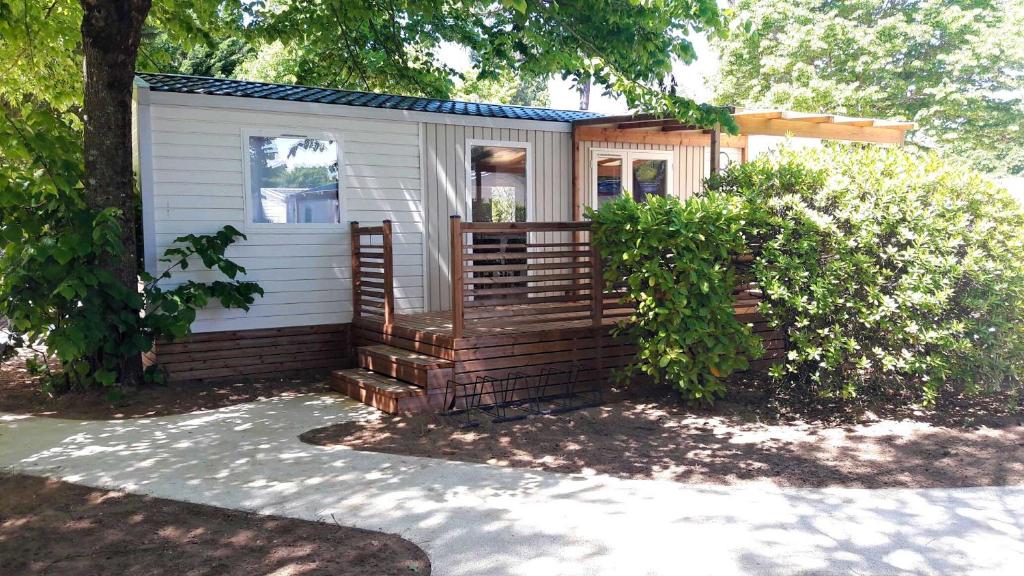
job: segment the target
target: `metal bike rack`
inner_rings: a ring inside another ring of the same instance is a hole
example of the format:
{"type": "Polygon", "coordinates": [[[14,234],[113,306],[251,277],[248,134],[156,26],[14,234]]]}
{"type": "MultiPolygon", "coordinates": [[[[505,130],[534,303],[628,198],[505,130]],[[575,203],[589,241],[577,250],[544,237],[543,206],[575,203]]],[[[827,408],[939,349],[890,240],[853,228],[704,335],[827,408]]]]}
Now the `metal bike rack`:
{"type": "Polygon", "coordinates": [[[460,382],[451,378],[446,384],[443,415],[451,417],[462,427],[478,426],[483,418],[489,418],[494,424],[523,419],[533,415],[552,415],[603,404],[603,395],[599,383],[595,381],[585,384],[579,383],[580,366],[575,361],[569,370],[546,368],[535,374],[529,374],[519,371],[510,371],[503,377],[479,376],[470,382],[460,382]]]}

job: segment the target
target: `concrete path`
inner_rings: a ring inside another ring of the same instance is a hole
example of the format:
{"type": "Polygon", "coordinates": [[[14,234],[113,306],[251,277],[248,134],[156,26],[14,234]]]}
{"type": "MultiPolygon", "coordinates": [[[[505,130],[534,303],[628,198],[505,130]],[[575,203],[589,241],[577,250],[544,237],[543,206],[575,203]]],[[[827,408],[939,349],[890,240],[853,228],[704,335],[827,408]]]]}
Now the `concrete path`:
{"type": "Polygon", "coordinates": [[[333,522],[400,534],[427,550],[437,575],[656,575],[869,574],[1018,575],[1024,573],[1024,487],[910,490],[803,489],[785,490],[768,486],[720,487],[539,472],[310,446],[297,441],[297,435],[308,429],[350,419],[376,417],[373,411],[341,397],[305,395],[274,399],[196,414],[116,422],[60,420],[0,415],[0,467],[96,486],[245,510],[333,522]]]}

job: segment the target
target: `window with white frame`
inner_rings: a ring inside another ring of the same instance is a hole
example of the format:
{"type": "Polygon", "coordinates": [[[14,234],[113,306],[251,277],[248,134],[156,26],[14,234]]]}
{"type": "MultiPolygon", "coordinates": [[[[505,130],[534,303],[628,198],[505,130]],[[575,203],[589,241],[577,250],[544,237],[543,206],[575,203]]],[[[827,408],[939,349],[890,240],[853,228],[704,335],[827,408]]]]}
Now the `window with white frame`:
{"type": "Polygon", "coordinates": [[[618,198],[623,192],[625,165],[624,158],[618,154],[595,154],[593,171],[596,199],[593,206],[598,209],[606,203],[618,198]]]}
{"type": "Polygon", "coordinates": [[[525,222],[527,218],[527,206],[529,191],[529,146],[515,143],[471,141],[467,143],[469,149],[467,187],[468,198],[471,209],[470,215],[473,222],[525,222]]]}
{"type": "Polygon", "coordinates": [[[631,194],[636,201],[641,202],[650,196],[663,196],[674,195],[672,153],[667,151],[598,150],[593,150],[591,158],[592,188],[592,204],[596,209],[624,194],[631,194]]]}
{"type": "Polygon", "coordinates": [[[339,186],[339,145],[330,135],[313,136],[307,135],[254,133],[246,135],[248,162],[247,194],[248,218],[250,224],[267,224],[330,225],[342,222],[339,186]]]}
{"type": "MultiPolygon", "coordinates": [[[[530,179],[532,175],[531,147],[529,143],[497,141],[467,140],[467,203],[470,209],[469,217],[472,222],[525,222],[529,219],[528,204],[531,191],[530,179]]],[[[472,236],[473,253],[477,255],[474,266],[525,264],[521,256],[528,234],[489,234],[485,232],[474,232],[472,236]],[[493,254],[493,259],[487,259],[482,255],[493,254]]],[[[506,271],[473,271],[472,276],[493,278],[523,276],[526,270],[517,269],[506,271]]],[[[514,286],[496,281],[487,288],[498,289],[514,286]]],[[[488,297],[499,300],[508,296],[496,294],[488,297]]]]}

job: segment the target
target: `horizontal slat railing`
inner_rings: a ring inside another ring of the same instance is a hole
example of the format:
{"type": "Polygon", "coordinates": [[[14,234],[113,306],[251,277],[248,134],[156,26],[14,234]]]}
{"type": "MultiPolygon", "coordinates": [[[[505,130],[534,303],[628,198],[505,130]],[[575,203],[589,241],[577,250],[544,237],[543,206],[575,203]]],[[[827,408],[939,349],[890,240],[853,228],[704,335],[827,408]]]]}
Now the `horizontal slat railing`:
{"type": "Polygon", "coordinates": [[[561,327],[602,326],[606,309],[614,313],[609,317],[621,316],[623,311],[617,295],[603,293],[603,277],[597,253],[589,241],[590,222],[463,223],[459,217],[452,216],[451,237],[453,337],[459,338],[468,329],[521,324],[554,329],[561,327]]]}
{"type": "Polygon", "coordinates": [[[394,322],[394,295],[392,229],[391,220],[385,220],[381,226],[361,227],[357,221],[350,224],[352,258],[351,263],[352,273],[353,320],[365,317],[378,320],[389,326],[394,322]]]}
{"type": "MultiPolygon", "coordinates": [[[[633,311],[632,304],[624,301],[624,286],[605,287],[602,263],[596,247],[590,242],[591,222],[463,223],[457,215],[451,218],[451,242],[453,336],[457,338],[473,328],[513,327],[526,324],[535,329],[556,329],[563,327],[599,326],[628,317],[633,311]]],[[[760,320],[756,310],[761,297],[755,286],[743,284],[736,289],[734,308],[741,321],[760,320]]],[[[734,263],[739,266],[747,265],[753,260],[750,254],[735,256],[734,263]]]]}
{"type": "MultiPolygon", "coordinates": [[[[508,235],[519,234],[523,232],[579,231],[590,231],[591,222],[516,222],[504,223],[500,222],[492,223],[482,223],[462,222],[460,218],[461,229],[466,233],[479,232],[486,232],[490,234],[503,234],[508,235]]],[[[557,243],[563,245],[568,243],[557,243]]],[[[452,218],[459,218],[457,215],[452,218]]]]}

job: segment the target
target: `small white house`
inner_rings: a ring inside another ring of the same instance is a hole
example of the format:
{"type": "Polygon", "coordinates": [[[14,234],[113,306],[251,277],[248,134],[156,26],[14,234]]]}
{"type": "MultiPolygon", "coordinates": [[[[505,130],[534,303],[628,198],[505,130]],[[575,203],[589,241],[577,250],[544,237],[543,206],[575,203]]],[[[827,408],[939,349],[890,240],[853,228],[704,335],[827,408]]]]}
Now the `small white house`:
{"type": "MultiPolygon", "coordinates": [[[[187,342],[160,345],[158,356],[176,377],[204,378],[331,366],[347,361],[338,345],[346,341],[352,308],[349,222],[371,225],[392,220],[395,307],[399,313],[446,310],[450,301],[449,216],[457,214],[467,221],[554,222],[580,220],[583,208],[625,192],[690,197],[717,165],[745,161],[750,137],[759,134],[901,143],[909,124],[774,111],[736,112],[742,135],[728,136],[649,116],[603,117],[595,113],[449,101],[319,88],[140,72],[135,89],[135,154],[142,194],[145,264],[150,273],[160,270],[159,256],[182,234],[214,232],[229,224],[248,235],[228,252],[266,292],[248,312],[211,307],[200,312],[187,342]]],[[[174,274],[174,280],[213,281],[214,273],[194,268],[174,274]]]]}

